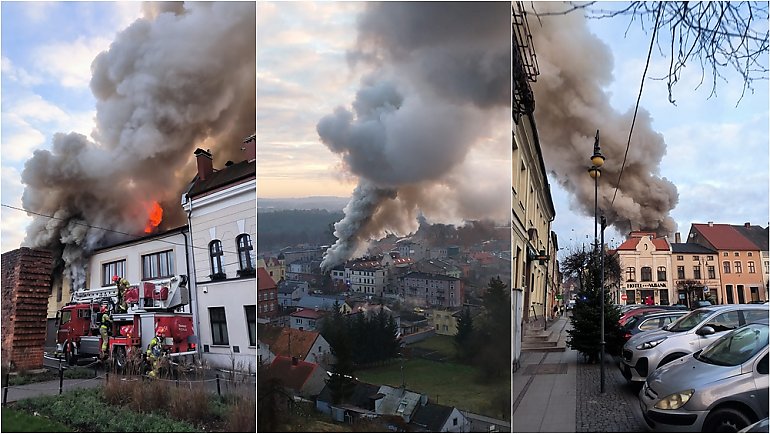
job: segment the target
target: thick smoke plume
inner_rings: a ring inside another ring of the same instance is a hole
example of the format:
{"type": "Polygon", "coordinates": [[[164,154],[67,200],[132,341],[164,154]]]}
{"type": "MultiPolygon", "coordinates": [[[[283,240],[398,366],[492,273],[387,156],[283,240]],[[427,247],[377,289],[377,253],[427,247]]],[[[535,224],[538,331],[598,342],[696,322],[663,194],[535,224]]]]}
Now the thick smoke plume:
{"type": "MultiPolygon", "coordinates": [[[[595,133],[599,128],[601,151],[606,158],[599,183],[599,207],[610,223],[621,233],[641,229],[654,230],[660,235],[672,235],[676,229],[676,223],[668,214],[678,203],[678,193],[674,184],[660,175],[659,166],[667,148],[663,136],[653,130],[649,113],[641,107],[638,112],[627,160],[614,204],[611,205],[621,168],[633,115],[633,106],[625,113],[620,113],[610,106],[609,97],[604,89],[612,80],[613,59],[608,47],[594,35],[590,33],[582,13],[574,12],[566,15],[544,16],[538,21],[531,13],[529,21],[541,74],[533,85],[536,103],[535,116],[546,166],[555,174],[559,183],[577,198],[572,204],[585,214],[593,216],[594,210],[594,183],[587,173],[593,148],[595,133]]],[[[563,3],[535,3],[538,12],[564,10],[563,3]]],[[[638,89],[628,90],[636,95],[638,89]]]]}
{"type": "Polygon", "coordinates": [[[403,234],[418,230],[417,216],[421,213],[434,222],[458,223],[465,219],[492,218],[505,222],[509,217],[510,202],[500,198],[510,197],[510,167],[503,157],[510,154],[510,5],[506,3],[385,2],[368,4],[359,19],[357,48],[349,53],[350,64],[372,68],[362,81],[351,110],[341,107],[319,121],[317,130],[322,141],[330,150],[340,155],[346,168],[360,179],[343,219],[335,225],[336,242],[326,253],[322,267],[328,269],[363,251],[366,242],[387,232],[403,234]],[[491,154],[499,159],[495,163],[480,161],[478,157],[491,154]]]}
{"type": "Polygon", "coordinates": [[[142,236],[157,201],[163,208],[162,229],[183,225],[185,220],[179,203],[180,197],[195,174],[192,152],[197,147],[210,148],[217,160],[244,160],[241,150],[243,139],[255,131],[255,4],[250,2],[188,3],[168,2],[144,5],[144,16],[119,33],[107,51],[100,53],[92,63],[91,89],[97,100],[96,128],[92,133],[93,140],[76,133],[54,135],[51,150],[39,150],[26,162],[22,177],[25,187],[22,203],[27,210],[56,218],[35,216],[27,231],[25,245],[49,248],[61,253],[62,264],[78,286],[84,285],[86,256],[91,250],[109,242],[129,239],[127,234],[142,236]]]}

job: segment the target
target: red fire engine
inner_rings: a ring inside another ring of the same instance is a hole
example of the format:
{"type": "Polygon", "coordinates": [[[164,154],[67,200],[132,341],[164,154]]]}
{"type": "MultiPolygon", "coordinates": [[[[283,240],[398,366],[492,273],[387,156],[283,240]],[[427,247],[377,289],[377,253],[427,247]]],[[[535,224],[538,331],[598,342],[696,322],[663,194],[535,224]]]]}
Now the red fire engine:
{"type": "Polygon", "coordinates": [[[102,305],[107,305],[112,322],[108,344],[107,358],[119,369],[124,369],[132,353],[145,350],[158,329],[164,333],[163,350],[172,358],[186,357],[195,358],[197,338],[194,333],[192,314],[176,311],[189,303],[189,291],[186,275],[178,275],[170,278],[143,282],[138,285],[130,286],[124,295],[128,308],[126,313],[117,313],[118,295],[117,285],[93,289],[83,289],[73,292],[71,301],[58,312],[57,351],[71,365],[76,364],[79,358],[99,357],[102,341],[99,331],[101,317],[100,310],[102,305]]]}

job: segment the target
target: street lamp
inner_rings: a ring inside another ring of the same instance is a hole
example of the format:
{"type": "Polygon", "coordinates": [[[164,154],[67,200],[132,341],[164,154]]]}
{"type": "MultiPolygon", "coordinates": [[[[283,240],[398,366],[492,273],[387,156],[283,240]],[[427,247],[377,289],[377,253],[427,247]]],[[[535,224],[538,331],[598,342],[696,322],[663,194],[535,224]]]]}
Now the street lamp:
{"type": "MultiPolygon", "coordinates": [[[[598,207],[598,181],[601,174],[601,167],[606,159],[601,153],[599,143],[599,130],[597,130],[594,145],[593,154],[590,158],[592,165],[588,170],[590,176],[594,179],[595,189],[595,202],[594,225],[595,235],[594,239],[595,253],[595,265],[598,258],[601,262],[601,268],[598,280],[600,293],[600,307],[601,311],[600,318],[600,393],[605,393],[605,368],[604,363],[605,341],[605,327],[604,296],[603,255],[600,249],[597,231],[598,207]]],[[[602,245],[603,243],[604,230],[606,221],[602,215],[602,245]]]]}

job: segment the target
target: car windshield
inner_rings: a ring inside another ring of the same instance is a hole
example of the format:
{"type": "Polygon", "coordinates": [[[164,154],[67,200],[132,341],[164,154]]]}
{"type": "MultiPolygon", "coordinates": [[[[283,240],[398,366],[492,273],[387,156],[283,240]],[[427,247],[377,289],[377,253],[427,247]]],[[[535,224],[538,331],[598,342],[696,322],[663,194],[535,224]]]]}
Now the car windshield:
{"type": "Polygon", "coordinates": [[[723,336],[701,352],[697,359],[707,363],[723,366],[736,366],[744,363],[762,350],[768,346],[768,325],[762,324],[750,324],[723,336]]]}
{"type": "Polygon", "coordinates": [[[675,332],[682,332],[690,330],[699,324],[711,314],[711,311],[704,309],[698,309],[680,318],[674,323],[673,323],[668,327],[668,331],[675,332]]]}

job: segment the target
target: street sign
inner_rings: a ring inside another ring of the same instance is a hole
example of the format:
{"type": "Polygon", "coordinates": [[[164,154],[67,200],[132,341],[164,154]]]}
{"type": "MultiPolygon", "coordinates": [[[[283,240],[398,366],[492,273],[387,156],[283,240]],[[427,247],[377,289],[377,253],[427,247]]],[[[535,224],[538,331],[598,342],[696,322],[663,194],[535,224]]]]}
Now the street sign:
{"type": "Polygon", "coordinates": [[[626,294],[622,294],[620,298],[621,298],[621,301],[625,301],[627,300],[627,296],[626,294]]]}
{"type": "Polygon", "coordinates": [[[711,291],[710,290],[708,286],[705,286],[703,291],[705,291],[703,292],[707,294],[711,291]]]}

